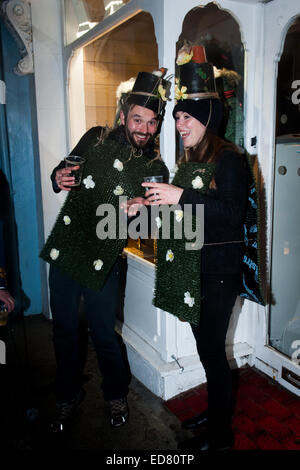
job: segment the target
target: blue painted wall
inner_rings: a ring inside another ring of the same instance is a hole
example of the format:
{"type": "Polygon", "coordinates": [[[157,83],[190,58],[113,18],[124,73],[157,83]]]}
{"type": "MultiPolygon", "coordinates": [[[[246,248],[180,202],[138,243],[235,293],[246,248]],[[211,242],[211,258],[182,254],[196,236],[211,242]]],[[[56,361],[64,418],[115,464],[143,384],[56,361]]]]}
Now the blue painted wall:
{"type": "Polygon", "coordinates": [[[7,178],[11,186],[11,191],[13,202],[16,227],[16,242],[17,246],[21,288],[23,294],[19,300],[18,306],[26,314],[37,314],[42,312],[41,285],[41,279],[43,271],[38,255],[42,241],[42,224],[41,199],[38,146],[38,140],[36,124],[36,112],[33,75],[19,76],[12,71],[14,67],[20,59],[19,47],[1,20],[2,64],[2,73],[6,86],[6,103],[5,107],[8,149],[6,155],[2,155],[2,167],[4,172],[11,171],[7,178]]]}

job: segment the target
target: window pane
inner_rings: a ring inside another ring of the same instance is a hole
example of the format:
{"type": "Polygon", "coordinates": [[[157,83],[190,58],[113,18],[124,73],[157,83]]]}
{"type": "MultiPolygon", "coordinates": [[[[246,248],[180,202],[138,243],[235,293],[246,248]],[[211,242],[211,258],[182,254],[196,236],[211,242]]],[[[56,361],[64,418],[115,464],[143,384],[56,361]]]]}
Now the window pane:
{"type": "Polygon", "coordinates": [[[150,14],[142,12],[86,46],[79,49],[71,60],[70,69],[69,103],[70,109],[71,142],[73,146],[86,130],[94,126],[113,126],[115,121],[117,106],[116,92],[120,83],[136,77],[139,71],[151,72],[158,68],[158,53],[153,21],[150,14]]]}
{"type": "Polygon", "coordinates": [[[106,17],[112,14],[131,0],[64,0],[65,16],[65,43],[69,44],[87,32],[100,22],[106,17]]]}

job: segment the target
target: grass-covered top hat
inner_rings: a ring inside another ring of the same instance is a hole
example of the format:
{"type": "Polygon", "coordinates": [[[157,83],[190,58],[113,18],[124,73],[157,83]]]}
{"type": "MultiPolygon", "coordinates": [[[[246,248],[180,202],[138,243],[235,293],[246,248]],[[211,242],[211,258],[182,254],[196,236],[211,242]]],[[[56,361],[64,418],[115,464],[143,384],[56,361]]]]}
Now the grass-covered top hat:
{"type": "Polygon", "coordinates": [[[184,45],[179,51],[177,58],[178,71],[176,75],[175,96],[177,103],[173,111],[174,119],[177,111],[182,111],[186,112],[198,120],[212,133],[217,133],[222,117],[222,105],[216,87],[213,65],[207,62],[205,50],[203,46],[192,46],[184,45]]]}
{"type": "Polygon", "coordinates": [[[163,78],[167,69],[162,68],[152,73],[146,72],[141,72],[138,74],[132,89],[128,94],[126,99],[126,103],[139,105],[140,106],[145,107],[153,111],[159,115],[162,115],[167,101],[169,97],[170,93],[171,82],[163,78]]]}

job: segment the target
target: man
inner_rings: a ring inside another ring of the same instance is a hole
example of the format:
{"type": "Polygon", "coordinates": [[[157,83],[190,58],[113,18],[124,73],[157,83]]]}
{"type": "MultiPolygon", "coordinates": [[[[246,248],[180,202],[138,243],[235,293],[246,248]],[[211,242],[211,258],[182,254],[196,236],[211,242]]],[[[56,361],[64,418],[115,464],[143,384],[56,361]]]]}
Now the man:
{"type": "Polygon", "coordinates": [[[97,237],[96,229],[100,219],[97,210],[101,204],[111,204],[118,212],[120,195],[130,198],[145,195],[141,184],[145,175],[165,174],[167,180],[167,169],[154,150],[154,139],[159,131],[170,86],[169,82],[163,80],[161,72],[150,73],[140,72],[132,89],[122,107],[120,114],[121,125],[108,133],[102,127],[94,127],[85,134],[71,153],[86,158],[82,183],[79,188],[72,188],[74,178],[62,162],[51,175],[54,191],[64,190],[70,192],[40,256],[50,263],[49,281],[50,293],[50,304],[53,317],[53,337],[57,366],[57,393],[58,415],[53,425],[54,432],[63,429],[82,398],[81,377],[78,354],[78,309],[81,295],[84,299],[90,333],[97,355],[101,375],[104,398],[109,403],[112,426],[116,427],[124,425],[128,418],[128,410],[127,399],[129,379],[114,330],[120,277],[120,254],[126,243],[126,238],[108,238],[101,240],[97,237]]]}

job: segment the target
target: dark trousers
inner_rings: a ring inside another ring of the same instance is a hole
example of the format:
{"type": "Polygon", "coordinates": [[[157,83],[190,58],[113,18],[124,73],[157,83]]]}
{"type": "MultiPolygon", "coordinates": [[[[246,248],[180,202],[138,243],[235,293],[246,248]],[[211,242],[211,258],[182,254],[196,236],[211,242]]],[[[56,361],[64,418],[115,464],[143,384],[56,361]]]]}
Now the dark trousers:
{"type": "Polygon", "coordinates": [[[116,315],[120,282],[120,260],[114,266],[104,286],[101,291],[95,291],[83,286],[66,276],[52,265],[50,267],[49,279],[50,295],[50,304],[53,317],[53,340],[57,366],[57,401],[67,401],[73,399],[80,389],[81,372],[80,367],[78,332],[79,314],[79,303],[83,296],[90,334],[96,351],[100,372],[102,376],[102,387],[105,400],[110,400],[126,396],[128,392],[129,377],[128,372],[122,357],[120,346],[115,330],[116,315]]]}
{"type": "Polygon", "coordinates": [[[225,351],[225,345],[226,335],[231,314],[234,305],[238,294],[239,281],[238,277],[232,276],[227,276],[222,279],[206,279],[202,283],[202,294],[203,298],[201,306],[200,323],[196,326],[192,325],[192,329],[196,342],[198,353],[202,364],[205,370],[207,382],[208,400],[209,428],[213,434],[217,430],[221,433],[229,429],[231,425],[232,409],[232,380],[230,368],[227,359],[225,351]]]}

